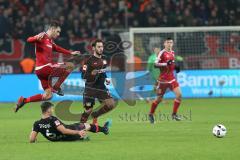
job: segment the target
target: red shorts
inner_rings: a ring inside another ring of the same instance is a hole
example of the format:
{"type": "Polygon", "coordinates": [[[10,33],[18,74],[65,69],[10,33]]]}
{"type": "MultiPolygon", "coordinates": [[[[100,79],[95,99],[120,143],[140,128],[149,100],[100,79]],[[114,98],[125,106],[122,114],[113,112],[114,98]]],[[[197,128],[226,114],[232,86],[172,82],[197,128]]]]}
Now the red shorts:
{"type": "Polygon", "coordinates": [[[60,64],[56,64],[45,66],[43,68],[36,70],[35,71],[36,74],[41,83],[43,89],[45,90],[49,88],[52,88],[52,77],[59,77],[65,73],[66,71],[66,69],[64,63],[58,63],[60,64]]]}
{"type": "Polygon", "coordinates": [[[179,84],[175,79],[169,82],[158,82],[157,89],[157,93],[159,96],[163,96],[167,90],[168,89],[172,90],[171,91],[176,88],[179,87],[179,84]]]}

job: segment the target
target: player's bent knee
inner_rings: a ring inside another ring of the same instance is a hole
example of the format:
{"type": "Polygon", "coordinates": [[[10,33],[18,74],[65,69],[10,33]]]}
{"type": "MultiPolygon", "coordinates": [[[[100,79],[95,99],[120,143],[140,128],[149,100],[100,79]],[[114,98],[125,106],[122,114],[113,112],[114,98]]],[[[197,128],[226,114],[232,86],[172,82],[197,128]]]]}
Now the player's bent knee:
{"type": "Polygon", "coordinates": [[[111,103],[107,104],[108,109],[111,110],[115,108],[115,103],[111,103]]]}
{"type": "Polygon", "coordinates": [[[112,110],[115,106],[116,105],[110,104],[106,106],[110,109],[108,110],[112,110]]]}
{"type": "Polygon", "coordinates": [[[158,96],[156,100],[157,103],[160,103],[162,100],[162,96],[158,96]]]}
{"type": "Polygon", "coordinates": [[[116,105],[115,104],[114,100],[111,100],[107,102],[106,105],[108,108],[110,110],[114,109],[116,105]]]}
{"type": "Polygon", "coordinates": [[[53,96],[51,92],[48,93],[47,91],[44,95],[43,93],[43,100],[48,100],[52,99],[53,96]]]}

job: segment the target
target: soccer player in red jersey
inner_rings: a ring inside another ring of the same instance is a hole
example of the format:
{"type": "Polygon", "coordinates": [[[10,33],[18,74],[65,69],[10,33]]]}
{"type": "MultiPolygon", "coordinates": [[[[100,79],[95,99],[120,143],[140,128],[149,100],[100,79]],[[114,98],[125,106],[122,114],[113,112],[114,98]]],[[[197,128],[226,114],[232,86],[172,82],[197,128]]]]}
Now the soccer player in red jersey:
{"type": "Polygon", "coordinates": [[[18,100],[18,101],[14,110],[16,112],[27,103],[31,102],[35,102],[49,100],[52,98],[52,93],[56,93],[61,96],[63,96],[64,95],[60,87],[61,85],[74,68],[74,67],[73,63],[69,62],[61,63],[57,63],[53,62],[53,51],[69,55],[73,55],[80,54],[80,52],[78,51],[73,51],[67,50],[55,44],[53,40],[60,36],[61,29],[59,23],[56,21],[52,21],[48,28],[47,32],[42,32],[37,35],[27,38],[27,42],[35,44],[36,63],[35,72],[38,78],[41,82],[42,88],[44,89],[45,93],[43,94],[39,94],[31,96],[32,97],[25,98],[21,96],[18,100]],[[52,77],[58,77],[58,81],[52,87],[52,77]]]}
{"type": "Polygon", "coordinates": [[[182,97],[181,91],[178,83],[174,75],[175,65],[175,54],[173,50],[172,51],[173,45],[173,39],[171,38],[167,38],[164,42],[164,50],[160,51],[158,55],[154,66],[160,69],[160,75],[158,79],[158,84],[156,89],[157,97],[153,102],[151,106],[151,111],[150,109],[149,117],[150,123],[154,123],[154,117],[153,115],[159,103],[161,102],[166,91],[169,89],[174,92],[174,93],[176,97],[174,101],[172,116],[172,119],[175,120],[180,121],[181,119],[177,114],[178,109],[180,105],[182,97]]]}

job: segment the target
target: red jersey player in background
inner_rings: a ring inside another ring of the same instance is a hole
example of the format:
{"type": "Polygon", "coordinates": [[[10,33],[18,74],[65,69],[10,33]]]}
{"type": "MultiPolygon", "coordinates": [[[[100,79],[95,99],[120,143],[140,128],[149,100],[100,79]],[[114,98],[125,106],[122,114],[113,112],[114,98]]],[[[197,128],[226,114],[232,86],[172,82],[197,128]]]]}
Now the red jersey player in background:
{"type": "Polygon", "coordinates": [[[176,97],[174,101],[172,116],[172,119],[175,120],[180,121],[181,119],[177,114],[178,109],[180,105],[182,97],[181,91],[178,83],[174,75],[175,65],[175,54],[173,50],[172,51],[173,45],[173,39],[171,38],[167,38],[164,42],[164,50],[160,51],[158,55],[155,63],[155,67],[160,68],[160,75],[158,79],[158,83],[156,88],[157,98],[153,101],[149,115],[149,117],[150,123],[154,123],[154,117],[153,115],[159,103],[161,102],[166,91],[169,89],[174,92],[174,93],[176,97]]]}
{"type": "Polygon", "coordinates": [[[52,21],[48,28],[47,32],[42,32],[37,35],[27,38],[27,42],[35,44],[36,60],[35,72],[38,78],[41,82],[42,87],[46,93],[42,94],[37,94],[27,98],[25,98],[21,96],[18,100],[18,101],[14,110],[16,112],[27,103],[31,102],[35,102],[49,100],[52,98],[52,92],[62,96],[64,95],[63,92],[60,87],[61,85],[74,68],[74,67],[73,63],[69,62],[61,63],[57,63],[53,62],[53,51],[69,55],[73,55],[80,54],[80,52],[78,51],[70,51],[63,48],[57,45],[52,41],[58,37],[59,37],[61,30],[59,23],[56,21],[52,21]],[[52,87],[52,77],[58,77],[58,81],[52,87]]]}

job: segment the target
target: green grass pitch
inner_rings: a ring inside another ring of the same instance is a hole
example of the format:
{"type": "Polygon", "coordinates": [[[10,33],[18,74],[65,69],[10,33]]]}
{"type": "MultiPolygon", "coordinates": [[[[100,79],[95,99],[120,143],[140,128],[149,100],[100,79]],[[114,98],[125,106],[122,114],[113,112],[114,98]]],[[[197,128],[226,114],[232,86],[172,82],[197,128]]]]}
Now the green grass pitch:
{"type": "MultiPolygon", "coordinates": [[[[177,122],[167,119],[167,115],[172,111],[172,100],[167,100],[165,104],[161,104],[157,110],[157,116],[161,110],[162,116],[158,118],[158,122],[154,125],[147,123],[146,114],[149,110],[149,105],[139,100],[136,105],[131,107],[123,102],[119,103],[116,109],[100,118],[100,123],[103,123],[107,118],[111,118],[113,121],[110,134],[106,136],[102,134],[90,134],[91,141],[81,142],[50,142],[46,140],[40,135],[36,144],[28,144],[28,136],[34,121],[40,118],[40,110],[39,103],[28,104],[15,115],[12,111],[13,104],[7,103],[0,103],[0,160],[31,160],[35,159],[40,160],[74,160],[78,159],[85,160],[91,160],[95,159],[102,160],[153,160],[157,159],[168,160],[232,160],[239,159],[240,155],[239,149],[240,145],[240,99],[234,98],[221,98],[217,99],[184,99],[179,112],[184,118],[182,122],[177,122]],[[228,131],[226,137],[222,138],[217,138],[212,135],[212,128],[216,123],[221,123],[225,125],[228,131]]],[[[82,105],[79,101],[72,104],[71,112],[76,113],[82,110],[82,105]]]]}

